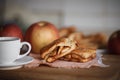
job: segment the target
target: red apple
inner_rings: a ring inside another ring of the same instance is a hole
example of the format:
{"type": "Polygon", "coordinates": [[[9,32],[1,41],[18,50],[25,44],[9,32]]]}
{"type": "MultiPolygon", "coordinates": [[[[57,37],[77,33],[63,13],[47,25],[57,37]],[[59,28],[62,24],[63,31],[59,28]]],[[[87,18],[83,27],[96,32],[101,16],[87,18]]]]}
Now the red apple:
{"type": "Polygon", "coordinates": [[[119,54],[120,56],[120,29],[119,31],[115,31],[110,37],[108,41],[108,51],[113,54],[119,54]]]}
{"type": "Polygon", "coordinates": [[[12,24],[7,24],[2,27],[0,32],[0,36],[3,37],[4,36],[5,37],[9,37],[7,36],[12,37],[17,37],[21,39],[22,42],[23,38],[23,34],[21,29],[18,25],[11,23],[12,24]]]}
{"type": "Polygon", "coordinates": [[[36,53],[40,53],[40,49],[47,45],[53,41],[59,38],[58,28],[57,30],[56,26],[49,22],[44,21],[40,21],[40,22],[35,23],[30,26],[27,30],[25,36],[25,40],[29,42],[30,43],[31,43],[32,48],[32,52],[36,53]]]}

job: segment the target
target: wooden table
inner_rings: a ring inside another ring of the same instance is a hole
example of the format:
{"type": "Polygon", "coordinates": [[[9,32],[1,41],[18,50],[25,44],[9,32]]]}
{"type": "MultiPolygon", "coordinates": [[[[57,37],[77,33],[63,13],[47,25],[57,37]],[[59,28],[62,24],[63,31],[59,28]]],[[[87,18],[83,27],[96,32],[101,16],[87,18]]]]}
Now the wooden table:
{"type": "Polygon", "coordinates": [[[14,70],[0,70],[0,80],[120,80],[120,55],[104,55],[105,60],[103,60],[104,63],[110,65],[110,67],[105,68],[97,67],[93,67],[86,69],[69,69],[57,68],[53,68],[45,66],[39,67],[40,68],[27,69],[23,68],[14,70]]]}

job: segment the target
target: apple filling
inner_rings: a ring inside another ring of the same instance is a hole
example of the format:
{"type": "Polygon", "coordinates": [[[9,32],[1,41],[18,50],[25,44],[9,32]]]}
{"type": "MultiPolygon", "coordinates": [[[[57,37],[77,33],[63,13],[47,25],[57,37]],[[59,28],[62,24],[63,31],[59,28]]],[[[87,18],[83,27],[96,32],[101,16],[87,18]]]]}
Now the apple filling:
{"type": "Polygon", "coordinates": [[[62,58],[60,57],[64,56],[69,53],[72,49],[69,47],[63,46],[65,47],[57,47],[60,49],[55,48],[57,49],[55,49],[50,53],[45,56],[45,60],[48,62],[52,62],[59,58],[62,58]]]}

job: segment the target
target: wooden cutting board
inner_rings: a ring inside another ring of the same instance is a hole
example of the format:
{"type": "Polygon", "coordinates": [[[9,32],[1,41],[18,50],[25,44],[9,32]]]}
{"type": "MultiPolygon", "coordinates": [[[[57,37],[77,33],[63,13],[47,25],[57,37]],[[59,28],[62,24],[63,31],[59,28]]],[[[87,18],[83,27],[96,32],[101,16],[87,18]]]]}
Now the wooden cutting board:
{"type": "Polygon", "coordinates": [[[93,67],[86,69],[71,69],[57,68],[53,68],[46,66],[42,66],[38,68],[34,68],[30,69],[22,68],[14,70],[0,70],[0,80],[120,80],[120,55],[107,55],[107,54],[102,57],[106,58],[102,62],[111,66],[106,68],[97,67],[93,67]]]}

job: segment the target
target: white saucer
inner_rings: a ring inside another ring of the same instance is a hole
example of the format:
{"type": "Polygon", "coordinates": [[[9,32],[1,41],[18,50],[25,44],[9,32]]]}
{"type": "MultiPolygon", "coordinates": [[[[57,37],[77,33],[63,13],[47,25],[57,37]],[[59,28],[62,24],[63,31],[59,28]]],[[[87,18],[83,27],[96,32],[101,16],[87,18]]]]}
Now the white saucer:
{"type": "Polygon", "coordinates": [[[29,56],[26,56],[20,59],[17,59],[17,60],[10,64],[0,64],[0,70],[4,70],[15,69],[21,68],[23,64],[24,65],[27,64],[33,61],[33,58],[29,56]]]}
{"type": "Polygon", "coordinates": [[[23,66],[14,66],[12,67],[0,67],[0,70],[9,70],[18,69],[22,67],[23,66]]]}

